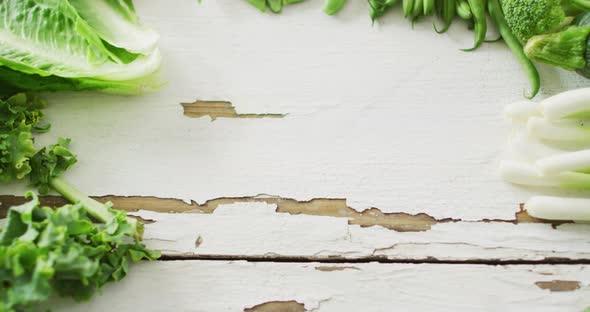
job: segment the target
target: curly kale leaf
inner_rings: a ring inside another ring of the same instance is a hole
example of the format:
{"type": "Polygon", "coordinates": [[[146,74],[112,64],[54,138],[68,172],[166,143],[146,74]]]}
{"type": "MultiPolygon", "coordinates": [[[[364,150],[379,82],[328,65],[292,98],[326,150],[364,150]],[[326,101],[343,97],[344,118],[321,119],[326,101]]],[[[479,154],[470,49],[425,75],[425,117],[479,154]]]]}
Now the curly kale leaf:
{"type": "Polygon", "coordinates": [[[29,311],[55,294],[81,300],[90,299],[96,291],[108,282],[121,280],[127,273],[130,262],[146,259],[151,260],[158,258],[159,254],[148,249],[134,238],[126,217],[125,212],[108,209],[114,216],[108,224],[94,224],[82,204],[66,205],[55,210],[45,207],[40,207],[36,196],[28,192],[32,200],[22,205],[10,208],[5,226],[0,232],[0,311],[29,311]]]}

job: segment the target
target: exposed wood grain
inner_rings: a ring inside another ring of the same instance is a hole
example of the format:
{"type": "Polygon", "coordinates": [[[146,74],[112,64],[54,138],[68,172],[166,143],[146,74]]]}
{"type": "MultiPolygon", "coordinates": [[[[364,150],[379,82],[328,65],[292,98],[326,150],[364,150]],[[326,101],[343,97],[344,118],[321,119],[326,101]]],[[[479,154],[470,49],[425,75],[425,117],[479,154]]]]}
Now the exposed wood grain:
{"type": "Polygon", "coordinates": [[[544,312],[571,311],[581,311],[590,305],[590,266],[512,266],[446,265],[363,264],[354,264],[361,270],[346,270],[327,272],[315,270],[318,264],[266,263],[191,261],[172,261],[168,262],[142,263],[132,267],[129,276],[121,282],[106,287],[102,295],[89,303],[76,304],[69,301],[56,301],[51,310],[69,312],[81,311],[90,312],[110,310],[117,311],[185,311],[200,312],[241,311],[268,302],[297,302],[297,309],[301,310],[301,304],[308,311],[332,312],[353,311],[377,312],[397,311],[534,311],[544,312]],[[574,291],[554,292],[539,288],[534,282],[548,279],[543,273],[552,273],[551,280],[580,281],[580,288],[574,291]]]}
{"type": "Polygon", "coordinates": [[[346,270],[360,270],[360,269],[354,266],[316,266],[315,269],[320,271],[327,272],[339,271],[346,270]]]}
{"type": "Polygon", "coordinates": [[[185,116],[193,118],[199,118],[205,116],[209,116],[213,122],[218,118],[255,118],[253,119],[262,118],[283,118],[284,114],[275,114],[271,113],[259,114],[248,113],[250,114],[237,113],[236,109],[230,102],[224,101],[206,101],[198,100],[191,103],[180,103],[183,107],[185,116]]]}
{"type": "MultiPolygon", "coordinates": [[[[262,203],[273,204],[277,206],[276,213],[282,213],[337,217],[348,218],[350,224],[357,224],[365,227],[380,226],[400,232],[411,231],[422,231],[429,230],[431,226],[438,223],[455,222],[462,221],[459,219],[446,218],[438,220],[424,213],[413,215],[401,212],[395,213],[383,213],[379,208],[372,208],[359,212],[348,206],[345,199],[332,199],[324,198],[305,201],[298,201],[294,199],[266,196],[231,198],[220,198],[209,200],[203,204],[199,204],[191,200],[189,204],[179,199],[167,198],[159,198],[151,196],[122,196],[108,195],[91,197],[101,203],[112,202],[116,208],[130,212],[142,210],[172,213],[213,213],[219,206],[237,203],[262,203]]],[[[515,215],[514,219],[505,220],[497,219],[493,220],[487,219],[478,220],[475,222],[508,222],[517,224],[522,223],[547,223],[555,226],[567,223],[573,223],[573,221],[553,220],[547,220],[531,217],[520,204],[520,210],[515,215]]],[[[0,217],[5,216],[5,212],[9,207],[24,204],[27,200],[24,196],[0,195],[0,217]]],[[[58,207],[69,203],[66,199],[60,196],[39,196],[42,205],[53,207],[58,207]]]]}
{"type": "Polygon", "coordinates": [[[581,288],[581,283],[578,281],[556,280],[549,281],[538,281],[534,283],[541,289],[546,289],[552,292],[557,292],[572,291],[577,290],[581,288]]]}
{"type": "Polygon", "coordinates": [[[295,301],[273,301],[259,304],[251,308],[246,308],[242,311],[247,312],[305,312],[304,304],[299,303],[295,301]]]}

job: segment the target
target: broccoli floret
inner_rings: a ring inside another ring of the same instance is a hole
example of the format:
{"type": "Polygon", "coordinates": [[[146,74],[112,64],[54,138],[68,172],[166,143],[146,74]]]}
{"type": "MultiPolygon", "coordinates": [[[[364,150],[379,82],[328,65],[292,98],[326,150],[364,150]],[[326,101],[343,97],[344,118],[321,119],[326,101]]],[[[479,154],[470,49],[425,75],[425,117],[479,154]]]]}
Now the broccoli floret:
{"type": "Polygon", "coordinates": [[[559,29],[564,21],[566,16],[560,0],[503,0],[502,5],[503,11],[507,22],[515,35],[522,41],[526,41],[535,35],[544,34],[559,29]]]}

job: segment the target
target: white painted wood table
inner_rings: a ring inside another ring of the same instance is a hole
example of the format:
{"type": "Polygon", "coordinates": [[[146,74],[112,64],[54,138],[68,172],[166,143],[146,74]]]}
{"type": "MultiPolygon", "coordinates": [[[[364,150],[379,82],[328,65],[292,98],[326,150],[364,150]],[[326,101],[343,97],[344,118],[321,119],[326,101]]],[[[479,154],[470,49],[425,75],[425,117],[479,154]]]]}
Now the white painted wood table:
{"type": "MultiPolygon", "coordinates": [[[[502,115],[503,105],[521,99],[527,83],[521,68],[503,43],[491,43],[470,54],[459,50],[472,45],[472,35],[460,21],[445,35],[436,35],[428,18],[412,27],[397,11],[371,26],[365,1],[353,1],[334,19],[323,14],[318,0],[286,8],[282,15],[261,14],[241,0],[206,0],[200,6],[196,0],[135,0],[140,18],[159,32],[164,59],[161,76],[169,83],[158,92],[137,97],[124,97],[90,93],[47,93],[49,119],[55,127],[40,140],[47,144],[59,135],[72,137],[80,162],[66,177],[87,192],[147,220],[145,243],[164,252],[164,261],[136,264],[127,280],[105,288],[102,295],[85,304],[56,300],[54,311],[581,311],[590,304],[590,225],[552,224],[528,218],[518,206],[538,190],[518,188],[499,181],[496,171],[508,130],[502,115]]],[[[540,97],[589,84],[569,73],[541,66],[544,88],[540,97]]],[[[25,185],[2,190],[3,195],[22,195],[25,185]]],[[[12,197],[4,196],[4,209],[12,197]]]]}

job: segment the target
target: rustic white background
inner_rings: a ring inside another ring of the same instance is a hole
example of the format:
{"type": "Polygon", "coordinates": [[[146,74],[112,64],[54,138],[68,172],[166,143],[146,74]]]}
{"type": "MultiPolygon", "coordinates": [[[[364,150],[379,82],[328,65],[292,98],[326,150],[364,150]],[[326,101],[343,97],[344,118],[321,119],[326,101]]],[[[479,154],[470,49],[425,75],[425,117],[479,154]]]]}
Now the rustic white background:
{"type": "MultiPolygon", "coordinates": [[[[315,0],[285,8],[282,15],[262,14],[242,0],[176,0],[172,1],[144,0],[135,2],[143,22],[160,32],[163,61],[161,77],[168,84],[159,91],[133,98],[89,93],[47,94],[52,132],[39,138],[39,143],[48,143],[58,136],[72,137],[80,162],[66,177],[90,195],[151,196],[204,203],[215,198],[269,196],[305,201],[315,198],[345,199],[348,206],[358,211],[373,207],[386,212],[425,213],[437,219],[452,218],[458,222],[434,224],[430,230],[419,232],[398,232],[378,226],[364,227],[348,224],[348,218],[275,213],[276,205],[265,203],[236,203],[220,206],[211,214],[142,211],[136,214],[157,222],[147,225],[146,243],[171,255],[236,257],[266,257],[268,262],[182,261],[139,264],[125,282],[106,289],[104,295],[90,304],[63,307],[69,311],[101,311],[105,309],[156,311],[236,311],[272,300],[297,300],[309,311],[524,311],[579,311],[590,304],[588,267],[581,265],[508,266],[472,265],[469,261],[540,260],[557,257],[570,261],[590,261],[590,226],[568,224],[553,228],[548,224],[511,224],[521,203],[537,191],[514,187],[499,180],[496,170],[509,129],[502,116],[503,105],[520,99],[529,85],[519,65],[502,42],[486,44],[473,53],[459,51],[472,45],[472,34],[460,20],[444,36],[434,33],[431,19],[420,20],[413,28],[397,11],[372,26],[365,1],[351,1],[337,18],[323,15],[321,1],[315,0]],[[465,264],[351,264],[360,268],[329,272],[314,270],[315,263],[272,263],[273,257],[296,257],[314,262],[336,256],[342,259],[422,260],[431,259],[458,261],[465,264]],[[196,118],[184,117],[181,104],[198,100],[230,100],[239,113],[255,114],[276,113],[287,115],[283,118],[196,118]],[[546,280],[580,281],[580,290],[553,293],[534,284],[546,280]]],[[[539,98],[588,83],[570,73],[542,66],[543,90],[539,98]]],[[[21,195],[26,186],[19,185],[2,192],[21,195]]]]}

